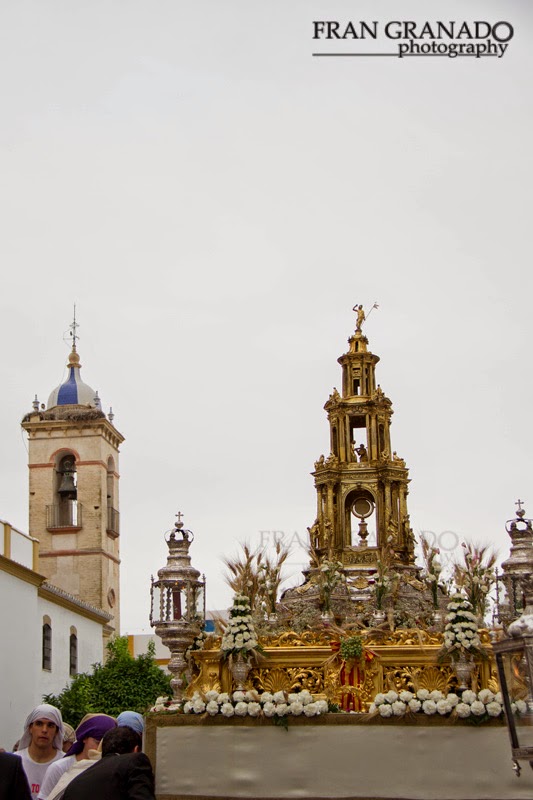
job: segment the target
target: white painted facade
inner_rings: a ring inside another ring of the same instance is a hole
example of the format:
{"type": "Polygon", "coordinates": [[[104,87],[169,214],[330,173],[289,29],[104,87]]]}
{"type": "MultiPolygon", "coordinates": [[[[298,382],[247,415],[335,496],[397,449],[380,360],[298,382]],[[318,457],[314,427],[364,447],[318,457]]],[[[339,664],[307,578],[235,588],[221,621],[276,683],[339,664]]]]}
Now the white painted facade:
{"type": "Polygon", "coordinates": [[[70,681],[70,635],[74,632],[77,638],[77,672],[90,671],[92,664],[103,659],[103,629],[110,616],[80,602],[62,591],[46,583],[44,577],[34,570],[37,542],[0,519],[0,747],[10,750],[22,733],[24,720],[33,707],[41,702],[44,694],[60,692],[70,681]],[[51,669],[43,669],[42,651],[43,635],[43,624],[45,620],[51,625],[51,669]]]}

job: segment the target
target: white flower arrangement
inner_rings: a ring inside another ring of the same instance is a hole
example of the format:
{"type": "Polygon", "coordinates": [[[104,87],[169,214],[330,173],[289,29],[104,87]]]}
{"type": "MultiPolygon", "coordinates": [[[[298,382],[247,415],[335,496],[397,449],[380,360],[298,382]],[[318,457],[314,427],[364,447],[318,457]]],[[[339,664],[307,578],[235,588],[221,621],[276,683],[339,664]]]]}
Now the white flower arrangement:
{"type": "Polygon", "coordinates": [[[251,613],[251,608],[249,599],[244,595],[234,595],[233,605],[230,611],[230,617],[222,638],[220,650],[223,657],[226,658],[240,655],[246,658],[250,655],[255,655],[257,650],[261,650],[253,623],[251,613]]]}
{"type": "Polygon", "coordinates": [[[260,694],[254,690],[246,691],[235,691],[230,695],[212,690],[205,694],[196,691],[193,696],[182,705],[178,703],[174,709],[164,707],[162,703],[153,707],[150,711],[174,710],[189,714],[206,714],[210,716],[222,715],[228,718],[235,716],[246,717],[284,718],[290,716],[318,716],[328,712],[328,703],[324,700],[315,700],[308,690],[288,694],[282,691],[272,694],[268,692],[260,694]]]}
{"type": "MultiPolygon", "coordinates": [[[[488,689],[483,689],[478,693],[468,690],[464,691],[461,697],[454,693],[444,694],[437,690],[430,692],[424,688],[414,693],[408,691],[379,693],[375,696],[369,710],[373,714],[378,714],[385,719],[394,716],[400,717],[412,713],[422,713],[428,716],[450,716],[463,719],[473,717],[480,721],[491,718],[497,718],[502,716],[504,712],[502,696],[499,692],[495,694],[488,689]]],[[[513,705],[513,712],[518,713],[525,713],[527,704],[523,701],[518,700],[513,705]]]]}
{"type": "Polygon", "coordinates": [[[483,649],[478,632],[477,616],[472,612],[472,604],[460,595],[455,595],[447,606],[448,611],[444,633],[443,653],[457,659],[464,653],[482,653],[483,649]]]}

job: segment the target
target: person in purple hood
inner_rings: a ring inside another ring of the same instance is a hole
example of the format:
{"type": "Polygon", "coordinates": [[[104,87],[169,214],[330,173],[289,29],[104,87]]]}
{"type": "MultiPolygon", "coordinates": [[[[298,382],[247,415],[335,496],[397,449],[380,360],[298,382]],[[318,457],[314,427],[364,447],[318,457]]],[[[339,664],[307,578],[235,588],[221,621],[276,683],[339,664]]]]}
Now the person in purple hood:
{"type": "Polygon", "coordinates": [[[46,772],[37,800],[46,800],[53,792],[54,788],[64,774],[72,768],[77,761],[89,759],[89,751],[97,749],[100,742],[107,731],[116,727],[116,719],[104,714],[87,714],[76,730],[76,740],[69,749],[64,758],[51,765],[46,772]]]}

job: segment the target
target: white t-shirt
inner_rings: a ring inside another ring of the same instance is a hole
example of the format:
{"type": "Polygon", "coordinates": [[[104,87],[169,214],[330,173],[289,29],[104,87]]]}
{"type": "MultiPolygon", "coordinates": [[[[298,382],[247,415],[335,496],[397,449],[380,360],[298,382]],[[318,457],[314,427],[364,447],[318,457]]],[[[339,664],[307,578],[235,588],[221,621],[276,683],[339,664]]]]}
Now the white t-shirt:
{"type": "Polygon", "coordinates": [[[63,758],[50,764],[48,767],[39,791],[38,800],[47,800],[48,796],[59,780],[62,775],[76,762],[76,755],[66,756],[63,758]]]}
{"type": "Polygon", "coordinates": [[[48,767],[54,762],[64,758],[64,754],[61,750],[57,751],[54,757],[47,762],[42,763],[36,762],[29,756],[28,747],[17,751],[16,755],[20,756],[26,776],[28,780],[32,798],[38,798],[40,787],[44,779],[48,767]]]}

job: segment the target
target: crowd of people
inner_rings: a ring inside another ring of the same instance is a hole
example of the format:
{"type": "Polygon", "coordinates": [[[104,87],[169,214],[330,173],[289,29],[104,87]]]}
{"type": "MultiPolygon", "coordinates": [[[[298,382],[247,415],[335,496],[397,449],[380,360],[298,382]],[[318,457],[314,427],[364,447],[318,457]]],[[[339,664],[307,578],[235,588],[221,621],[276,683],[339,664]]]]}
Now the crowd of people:
{"type": "Polygon", "coordinates": [[[75,730],[63,722],[60,710],[50,704],[40,704],[28,715],[21,738],[13,748],[14,753],[0,752],[0,800],[95,800],[155,800],[153,771],[149,759],[142,751],[143,717],[135,711],[124,711],[116,718],[103,714],[86,714],[75,730]]]}

